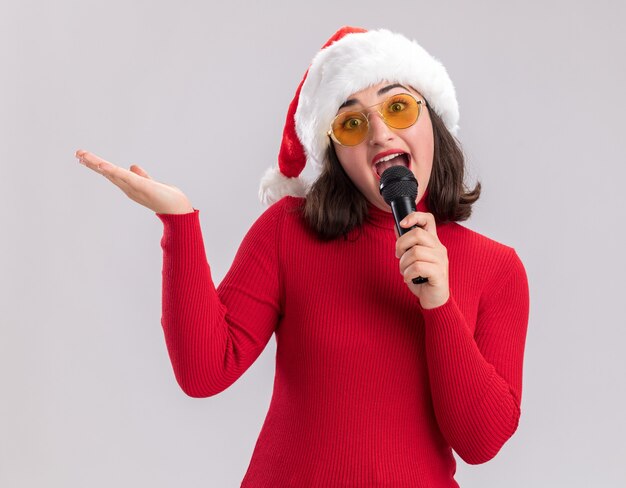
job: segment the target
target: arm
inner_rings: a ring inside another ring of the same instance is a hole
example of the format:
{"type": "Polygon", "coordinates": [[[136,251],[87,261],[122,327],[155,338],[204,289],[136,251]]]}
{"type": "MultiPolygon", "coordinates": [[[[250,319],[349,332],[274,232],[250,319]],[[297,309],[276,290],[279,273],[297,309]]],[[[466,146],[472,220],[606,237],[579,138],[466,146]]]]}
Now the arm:
{"type": "Polygon", "coordinates": [[[493,458],[517,428],[520,416],[523,357],[529,312],[529,293],[526,272],[516,252],[512,249],[506,270],[498,281],[487,289],[480,301],[475,332],[473,337],[464,317],[458,307],[453,295],[442,306],[423,310],[426,332],[425,343],[435,414],[442,433],[461,458],[469,464],[483,463],[493,458]]]}
{"type": "Polygon", "coordinates": [[[206,256],[199,220],[199,211],[180,215],[156,214],[165,226],[161,243],[163,251],[162,325],[169,355],[177,381],[184,392],[192,397],[208,397],[223,391],[242,375],[263,351],[275,328],[280,314],[280,289],[276,243],[278,239],[281,208],[278,203],[265,211],[253,225],[244,238],[231,266],[219,287],[215,288],[206,256]]]}

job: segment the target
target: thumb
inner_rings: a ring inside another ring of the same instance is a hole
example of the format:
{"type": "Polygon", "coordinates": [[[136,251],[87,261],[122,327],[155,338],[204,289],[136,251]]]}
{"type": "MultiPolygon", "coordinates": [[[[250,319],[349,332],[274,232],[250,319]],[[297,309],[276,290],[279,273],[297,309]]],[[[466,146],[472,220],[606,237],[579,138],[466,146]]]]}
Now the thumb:
{"type": "Polygon", "coordinates": [[[138,165],[135,164],[130,166],[130,170],[135,173],[141,176],[148,178],[148,179],[152,179],[146,171],[138,165]]]}

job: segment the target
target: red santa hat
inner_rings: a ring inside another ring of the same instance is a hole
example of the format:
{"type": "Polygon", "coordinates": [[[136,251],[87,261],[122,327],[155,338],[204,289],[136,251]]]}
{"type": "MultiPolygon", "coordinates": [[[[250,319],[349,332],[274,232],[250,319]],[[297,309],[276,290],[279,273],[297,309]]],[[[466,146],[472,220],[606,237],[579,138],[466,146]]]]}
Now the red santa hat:
{"type": "Polygon", "coordinates": [[[459,110],[454,87],[444,66],[416,42],[396,33],[383,29],[368,31],[361,28],[345,26],[341,28],[330,38],[316,55],[298,87],[294,98],[289,106],[278,158],[278,165],[267,170],[261,181],[259,197],[264,204],[268,205],[287,195],[305,196],[309,185],[300,175],[307,163],[319,174],[330,142],[327,132],[338,109],[352,94],[373,85],[386,81],[408,84],[423,95],[429,105],[442,119],[448,130],[455,136],[458,131],[459,110]]]}

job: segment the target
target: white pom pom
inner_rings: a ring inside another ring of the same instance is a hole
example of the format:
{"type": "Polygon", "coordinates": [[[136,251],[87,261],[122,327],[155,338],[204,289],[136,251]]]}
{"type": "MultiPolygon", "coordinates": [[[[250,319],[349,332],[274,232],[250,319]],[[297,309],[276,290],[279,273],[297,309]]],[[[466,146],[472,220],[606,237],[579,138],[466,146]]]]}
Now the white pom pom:
{"type": "Polygon", "coordinates": [[[259,191],[259,198],[264,205],[270,205],[276,202],[285,196],[289,195],[297,197],[304,197],[308,188],[308,184],[300,177],[289,178],[283,175],[277,167],[272,167],[267,170],[261,180],[259,191]]]}

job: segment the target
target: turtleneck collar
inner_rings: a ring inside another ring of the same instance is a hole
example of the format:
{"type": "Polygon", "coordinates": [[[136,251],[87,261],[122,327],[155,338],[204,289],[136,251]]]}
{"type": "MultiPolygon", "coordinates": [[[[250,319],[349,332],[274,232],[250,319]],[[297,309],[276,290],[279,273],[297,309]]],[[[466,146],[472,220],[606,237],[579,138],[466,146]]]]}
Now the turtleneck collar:
{"type": "MultiPolygon", "coordinates": [[[[366,222],[379,227],[393,229],[395,226],[395,222],[391,210],[385,211],[377,207],[368,201],[367,203],[368,213],[366,220],[366,222]]],[[[416,211],[423,212],[430,212],[427,205],[428,189],[427,188],[417,204],[416,211]]]]}

